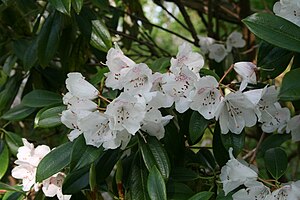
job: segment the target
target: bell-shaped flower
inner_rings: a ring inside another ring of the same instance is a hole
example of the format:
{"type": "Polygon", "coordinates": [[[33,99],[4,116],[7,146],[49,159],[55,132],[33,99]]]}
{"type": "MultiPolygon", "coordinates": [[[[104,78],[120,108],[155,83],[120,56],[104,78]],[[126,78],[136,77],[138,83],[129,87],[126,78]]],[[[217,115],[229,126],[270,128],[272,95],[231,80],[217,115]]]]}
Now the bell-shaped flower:
{"type": "Polygon", "coordinates": [[[256,65],[251,62],[238,62],[234,64],[234,69],[237,73],[237,74],[241,76],[242,80],[239,90],[242,91],[246,88],[248,83],[256,84],[257,82],[256,78],[256,74],[255,72],[257,68],[256,65]]]}
{"type": "Polygon", "coordinates": [[[237,48],[241,48],[245,46],[246,45],[246,41],[243,39],[243,35],[240,33],[235,31],[233,32],[227,37],[226,44],[227,51],[230,52],[232,49],[232,47],[237,48]]]}
{"type": "Polygon", "coordinates": [[[105,83],[107,87],[109,87],[113,89],[122,89],[123,87],[123,76],[125,76],[129,70],[134,64],[135,66],[135,62],[130,59],[131,58],[126,57],[118,46],[116,43],[115,48],[112,48],[108,51],[106,59],[107,59],[106,64],[111,72],[106,73],[105,75],[107,78],[105,83]]]}
{"type": "Polygon", "coordinates": [[[282,108],[280,104],[278,102],[274,104],[275,106],[275,110],[269,111],[269,114],[272,116],[269,121],[264,122],[262,125],[262,130],[267,133],[271,133],[277,130],[277,132],[282,133],[285,129],[289,120],[290,120],[290,110],[287,108],[286,107],[282,108]]]}
{"type": "Polygon", "coordinates": [[[22,181],[22,190],[24,191],[28,191],[30,190],[32,186],[37,185],[36,189],[37,187],[38,189],[38,184],[35,183],[36,167],[26,162],[16,160],[15,163],[15,164],[19,165],[13,168],[11,173],[14,178],[23,180],[22,181]]]}
{"type": "Polygon", "coordinates": [[[190,109],[198,111],[205,119],[211,119],[214,117],[215,111],[221,99],[221,94],[217,87],[219,85],[216,79],[212,76],[206,76],[201,78],[195,82],[195,88],[196,89],[191,92],[191,99],[192,101],[190,105],[190,109]]]}
{"type": "Polygon", "coordinates": [[[288,0],[282,1],[283,0],[276,2],[273,7],[273,10],[276,15],[288,20],[297,25],[300,26],[300,2],[297,0],[288,0]]]}
{"type": "Polygon", "coordinates": [[[72,72],[67,75],[68,77],[66,80],[66,86],[68,90],[71,94],[72,95],[79,98],[80,99],[93,99],[97,98],[99,92],[98,91],[94,86],[87,81],[85,79],[82,75],[81,73],[76,72],[72,72]]]}
{"type": "Polygon", "coordinates": [[[158,122],[149,121],[145,121],[142,125],[141,130],[142,130],[152,136],[154,136],[159,140],[163,138],[165,133],[165,131],[164,126],[168,124],[169,122],[173,117],[174,116],[168,115],[167,116],[161,117],[160,121],[158,122]]]}
{"type": "Polygon", "coordinates": [[[266,200],[267,196],[268,196],[271,194],[270,189],[260,182],[256,181],[250,181],[252,182],[247,182],[244,184],[247,188],[239,190],[239,191],[232,195],[233,200],[266,200]]]}
{"type": "Polygon", "coordinates": [[[220,177],[221,181],[223,185],[223,189],[226,195],[238,187],[248,182],[254,181],[256,180],[258,176],[257,172],[242,163],[236,159],[234,157],[232,153],[233,149],[231,148],[230,147],[229,152],[230,159],[226,164],[226,165],[222,167],[220,177]]]}
{"type": "Polygon", "coordinates": [[[176,54],[176,58],[171,58],[171,64],[170,71],[176,75],[178,75],[181,71],[184,66],[188,67],[190,70],[196,74],[198,74],[200,70],[204,65],[204,60],[201,54],[197,53],[192,51],[192,45],[188,43],[184,42],[183,44],[179,46],[177,56],[176,54]]]}
{"type": "Polygon", "coordinates": [[[43,181],[43,183],[42,190],[46,197],[51,197],[58,196],[56,197],[60,200],[69,200],[71,197],[71,195],[63,195],[62,190],[62,185],[65,178],[65,176],[63,173],[59,173],[55,175],[54,175],[47,179],[43,181]]]}
{"type": "Polygon", "coordinates": [[[196,75],[196,74],[186,67],[183,67],[181,72],[177,75],[170,76],[170,78],[167,83],[163,86],[164,91],[169,95],[173,97],[175,102],[175,108],[179,113],[183,113],[184,112],[188,109],[191,102],[190,96],[190,92],[194,89],[194,84],[197,79],[198,79],[196,75]]]}
{"type": "Polygon", "coordinates": [[[296,181],[298,182],[293,182],[289,184],[287,184],[276,190],[271,193],[273,194],[268,195],[266,198],[266,200],[296,200],[300,199],[300,181],[296,181]]]}
{"type": "Polygon", "coordinates": [[[146,64],[142,63],[141,64],[137,64],[132,67],[123,78],[123,81],[124,91],[129,93],[132,95],[146,93],[144,92],[149,92],[152,87],[152,72],[151,70],[146,64]]]}
{"type": "Polygon", "coordinates": [[[131,134],[134,135],[140,128],[141,123],[144,118],[146,111],[146,105],[145,100],[144,102],[142,98],[136,98],[127,93],[121,93],[121,95],[117,98],[112,101],[107,107],[105,113],[109,118],[109,127],[113,130],[121,131],[125,129],[131,134]]]}
{"type": "Polygon", "coordinates": [[[240,134],[245,126],[250,127],[255,125],[257,121],[255,105],[254,105],[242,92],[238,91],[234,93],[232,92],[227,95],[223,98],[222,99],[217,108],[215,112],[215,116],[218,121],[219,119],[219,122],[221,129],[222,134],[226,134],[229,131],[236,134],[240,134]]]}
{"type": "Polygon", "coordinates": [[[125,130],[119,131],[117,131],[116,137],[114,139],[106,141],[104,141],[102,146],[106,149],[115,149],[119,147],[123,150],[125,149],[127,145],[130,141],[132,135],[124,129],[125,130]]]}
{"type": "Polygon", "coordinates": [[[205,54],[209,53],[209,46],[215,43],[215,39],[209,37],[205,37],[201,36],[198,35],[199,43],[201,51],[205,54]]]}
{"type": "Polygon", "coordinates": [[[295,142],[300,141],[300,115],[297,115],[295,116],[288,121],[287,126],[286,128],[287,132],[291,132],[292,138],[293,141],[295,142]]]}
{"type": "Polygon", "coordinates": [[[209,58],[214,60],[219,63],[227,56],[227,52],[224,45],[222,44],[213,44],[208,47],[209,53],[209,58]]]}

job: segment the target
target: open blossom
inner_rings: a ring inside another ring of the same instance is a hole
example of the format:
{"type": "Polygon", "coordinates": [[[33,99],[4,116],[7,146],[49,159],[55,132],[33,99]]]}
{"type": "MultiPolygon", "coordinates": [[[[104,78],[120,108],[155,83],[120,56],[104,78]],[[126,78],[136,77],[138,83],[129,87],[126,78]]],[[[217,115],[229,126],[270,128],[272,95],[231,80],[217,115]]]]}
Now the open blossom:
{"type": "Polygon", "coordinates": [[[218,87],[218,83],[216,79],[214,77],[210,76],[201,77],[201,78],[195,82],[195,89],[191,94],[192,103],[190,104],[190,108],[194,110],[197,110],[203,117],[207,119],[211,119],[214,117],[215,111],[221,99],[221,95],[220,92],[217,87],[218,87]]]}
{"type": "Polygon", "coordinates": [[[169,79],[167,83],[163,86],[163,88],[166,93],[174,98],[175,105],[175,109],[180,113],[184,112],[188,109],[191,102],[190,96],[190,92],[194,89],[194,82],[198,79],[195,73],[194,73],[189,69],[187,67],[183,67],[182,71],[177,75],[175,75],[171,74],[169,79]]]}
{"type": "Polygon", "coordinates": [[[293,182],[289,184],[287,184],[276,190],[271,193],[273,194],[268,195],[266,198],[266,200],[296,200],[300,199],[300,181],[296,181],[298,182],[293,182]]]}
{"type": "Polygon", "coordinates": [[[246,184],[249,182],[255,181],[256,180],[258,176],[257,172],[242,163],[236,159],[234,157],[232,153],[233,149],[234,148],[230,148],[229,151],[230,160],[226,163],[226,165],[222,167],[220,177],[221,181],[223,185],[223,189],[226,195],[230,192],[235,189],[241,185],[246,184]]]}
{"type": "Polygon", "coordinates": [[[152,120],[153,121],[144,121],[141,127],[141,131],[142,130],[152,136],[154,136],[158,139],[160,140],[161,139],[164,137],[165,131],[164,126],[168,124],[169,122],[173,117],[174,116],[168,115],[166,116],[161,116],[161,117],[157,122],[152,120]]]}
{"type": "Polygon", "coordinates": [[[242,91],[246,88],[248,83],[256,84],[257,82],[256,78],[256,74],[255,72],[257,68],[256,65],[251,62],[238,62],[234,64],[234,69],[237,73],[237,74],[241,76],[242,80],[240,87],[240,91],[242,91]]]}
{"type": "Polygon", "coordinates": [[[46,197],[51,197],[58,196],[56,197],[60,200],[69,200],[71,197],[71,195],[63,195],[62,190],[62,186],[65,176],[63,173],[59,173],[55,175],[54,175],[47,179],[43,181],[43,185],[42,190],[46,197]]]}
{"type": "Polygon", "coordinates": [[[19,166],[17,166],[12,169],[12,176],[17,179],[21,179],[22,181],[22,190],[25,191],[29,191],[33,185],[34,187],[37,192],[39,184],[35,182],[36,167],[29,164],[30,163],[19,161],[18,160],[14,163],[19,166]]]}
{"type": "Polygon", "coordinates": [[[200,70],[204,65],[204,60],[201,54],[194,52],[192,52],[192,45],[188,43],[184,42],[183,44],[179,46],[177,56],[176,54],[176,58],[171,58],[171,64],[170,71],[176,75],[180,73],[182,69],[183,65],[187,67],[196,74],[198,74],[200,70]]]}
{"type": "Polygon", "coordinates": [[[221,129],[222,134],[226,134],[229,131],[236,134],[240,134],[244,127],[250,127],[255,125],[257,121],[257,116],[256,118],[257,111],[254,104],[253,104],[242,92],[238,91],[234,93],[232,92],[227,95],[223,98],[222,99],[216,110],[215,115],[216,119],[220,121],[219,122],[221,129]]]}
{"type": "Polygon", "coordinates": [[[208,37],[198,36],[200,48],[203,53],[205,54],[209,53],[209,46],[215,43],[215,39],[208,37]]]}
{"type": "Polygon", "coordinates": [[[233,32],[227,37],[226,44],[227,51],[229,51],[229,53],[232,49],[232,47],[239,48],[241,48],[245,46],[246,45],[246,41],[243,39],[243,35],[240,33],[235,31],[233,32]]]}
{"type": "Polygon", "coordinates": [[[300,2],[297,0],[283,0],[276,2],[273,7],[273,10],[275,14],[290,21],[299,26],[300,26],[300,2]]]}
{"type": "Polygon", "coordinates": [[[288,121],[287,126],[287,132],[291,132],[293,142],[300,141],[300,115],[297,115],[295,116],[288,121]]]}
{"type": "Polygon", "coordinates": [[[222,44],[213,44],[208,47],[209,53],[209,57],[210,59],[214,59],[215,61],[219,63],[220,62],[227,56],[227,52],[224,45],[222,44]]]}
{"type": "Polygon", "coordinates": [[[107,107],[105,113],[109,118],[109,127],[113,130],[121,131],[125,129],[131,134],[134,135],[140,128],[141,123],[145,115],[146,111],[146,105],[145,100],[144,102],[142,98],[136,98],[127,93],[121,93],[121,95],[117,98],[112,101],[107,107]]]}
{"type": "Polygon", "coordinates": [[[239,190],[239,191],[232,195],[233,200],[266,200],[267,197],[271,194],[270,189],[260,182],[256,181],[249,181],[244,184],[247,188],[239,190]]]}
{"type": "Polygon", "coordinates": [[[120,48],[116,45],[115,48],[112,48],[108,51],[106,64],[111,72],[106,73],[105,75],[107,78],[105,83],[107,87],[109,87],[113,89],[122,89],[123,87],[123,78],[127,73],[132,66],[135,65],[135,62],[131,60],[131,59],[124,55],[120,48]]]}
{"type": "Polygon", "coordinates": [[[81,74],[81,73],[76,72],[72,72],[67,75],[68,77],[66,80],[66,86],[71,95],[81,99],[93,99],[97,98],[98,94],[98,90],[91,84],[85,80],[85,79],[81,74]]]}

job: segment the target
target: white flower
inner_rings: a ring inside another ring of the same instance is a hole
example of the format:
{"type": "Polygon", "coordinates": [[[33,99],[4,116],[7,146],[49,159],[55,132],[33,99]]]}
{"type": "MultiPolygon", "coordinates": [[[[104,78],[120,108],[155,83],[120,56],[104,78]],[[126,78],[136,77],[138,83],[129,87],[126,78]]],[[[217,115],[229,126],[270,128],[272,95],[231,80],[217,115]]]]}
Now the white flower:
{"type": "Polygon", "coordinates": [[[201,50],[204,54],[205,54],[209,53],[209,49],[208,51],[209,46],[215,43],[215,40],[213,38],[200,36],[198,34],[199,43],[201,50]]]}
{"type": "MultiPolygon", "coordinates": [[[[76,113],[71,111],[72,110],[64,110],[61,115],[61,122],[67,127],[71,129],[73,129],[68,135],[69,140],[72,141],[75,139],[82,133],[78,126],[78,120],[80,119],[76,113]]],[[[87,113],[85,114],[87,115],[91,112],[87,113]]],[[[82,117],[84,117],[83,115],[82,117]]]]}
{"type": "Polygon", "coordinates": [[[222,167],[220,177],[221,181],[223,185],[223,189],[226,195],[230,192],[235,189],[241,185],[245,184],[248,182],[254,181],[257,179],[258,175],[254,170],[238,161],[239,160],[235,159],[232,153],[233,149],[231,148],[230,147],[229,152],[230,159],[226,164],[226,165],[222,167]]]}
{"type": "Polygon", "coordinates": [[[220,62],[227,56],[227,52],[224,45],[220,44],[213,44],[208,47],[209,53],[209,57],[210,59],[214,59],[215,61],[219,63],[220,62]]]}
{"type": "Polygon", "coordinates": [[[290,132],[291,130],[292,139],[294,142],[299,141],[300,141],[300,115],[297,115],[295,116],[288,121],[287,126],[287,132],[290,132]]]}
{"type": "Polygon", "coordinates": [[[141,64],[137,64],[132,67],[123,78],[123,84],[125,93],[126,92],[128,92],[133,95],[142,93],[147,92],[149,92],[152,87],[152,81],[151,83],[152,77],[152,72],[151,70],[146,64],[142,63],[141,64]]]}
{"type": "Polygon", "coordinates": [[[204,118],[208,119],[212,119],[214,116],[216,108],[220,102],[221,98],[221,96],[220,91],[216,88],[218,87],[218,83],[216,79],[214,77],[210,76],[204,76],[206,77],[202,77],[196,82],[195,83],[195,88],[196,88],[191,94],[192,103],[190,104],[190,108],[194,110],[197,110],[204,118]]]}
{"type": "Polygon", "coordinates": [[[58,196],[56,197],[60,200],[69,200],[71,197],[71,195],[63,195],[62,190],[62,186],[65,176],[63,173],[59,173],[55,175],[54,175],[47,179],[43,181],[43,185],[42,190],[46,197],[51,197],[58,196]]]}
{"type": "Polygon", "coordinates": [[[276,2],[273,7],[273,10],[275,14],[281,17],[286,19],[299,26],[300,26],[300,2],[297,0],[288,0],[282,1],[283,0],[276,2]]]}
{"type": "Polygon", "coordinates": [[[252,182],[247,182],[244,184],[247,188],[246,189],[242,189],[232,195],[233,200],[265,200],[267,196],[271,194],[270,189],[264,185],[260,182],[256,181],[250,181],[252,182]]]}
{"type": "Polygon", "coordinates": [[[232,47],[239,48],[241,48],[245,46],[246,44],[245,40],[243,39],[243,35],[240,33],[235,31],[231,33],[228,37],[226,41],[226,47],[228,52],[230,52],[232,49],[232,47]]]}
{"type": "Polygon", "coordinates": [[[221,128],[221,132],[224,134],[228,133],[229,129],[232,133],[239,134],[240,134],[244,127],[250,127],[255,125],[257,121],[255,105],[242,93],[238,91],[234,93],[232,92],[227,95],[223,98],[222,99],[216,110],[215,115],[216,119],[220,121],[219,122],[221,128]]]}
{"type": "Polygon", "coordinates": [[[271,133],[277,130],[277,132],[282,133],[286,127],[287,123],[290,119],[290,112],[288,108],[282,108],[280,104],[278,102],[274,104],[275,106],[275,110],[269,111],[269,114],[272,116],[269,121],[264,122],[262,125],[262,130],[267,133],[271,133]]]}
{"type": "Polygon", "coordinates": [[[146,111],[146,103],[142,101],[142,98],[136,98],[132,96],[127,93],[122,93],[119,97],[115,99],[108,105],[106,110],[105,113],[109,118],[109,125],[112,130],[116,130],[121,131],[125,129],[131,134],[134,135],[140,128],[141,123],[145,115],[146,111]]]}
{"type": "Polygon", "coordinates": [[[110,140],[103,142],[103,147],[106,149],[115,149],[119,147],[123,150],[125,149],[127,145],[130,141],[132,135],[124,129],[125,130],[119,131],[117,131],[117,136],[112,140],[110,140]]]}
{"type": "Polygon", "coordinates": [[[163,87],[164,91],[168,94],[174,98],[175,104],[175,108],[179,113],[183,113],[184,112],[188,109],[191,102],[190,96],[190,92],[194,89],[194,83],[197,79],[197,76],[190,70],[186,67],[183,67],[181,72],[177,75],[170,75],[170,79],[168,81],[163,87]]]}
{"type": "Polygon", "coordinates": [[[273,193],[267,196],[266,200],[299,200],[300,198],[300,181],[296,181],[298,182],[293,182],[289,184],[285,185],[282,187],[272,192],[273,193]]]}
{"type": "Polygon", "coordinates": [[[171,64],[170,71],[175,74],[178,75],[181,71],[183,66],[185,66],[187,67],[196,74],[198,74],[200,70],[204,65],[204,60],[201,54],[194,52],[192,52],[192,45],[188,43],[184,42],[183,44],[179,46],[177,56],[176,54],[176,58],[171,58],[171,64]]]}
{"type": "Polygon", "coordinates": [[[113,89],[122,89],[123,87],[123,77],[134,64],[136,63],[124,55],[120,48],[119,48],[117,44],[116,43],[115,48],[110,49],[107,54],[107,59],[106,64],[110,70],[111,71],[104,75],[107,77],[107,78],[105,83],[107,87],[109,87],[113,89]]]}
{"type": "Polygon", "coordinates": [[[85,79],[80,73],[76,72],[72,72],[67,75],[68,77],[66,80],[66,86],[68,90],[71,94],[72,95],[81,99],[93,99],[97,98],[99,92],[98,91],[95,87],[85,80],[85,79]]]}
{"type": "Polygon", "coordinates": [[[234,64],[234,69],[237,73],[239,75],[242,77],[242,81],[239,90],[242,91],[246,88],[248,83],[256,84],[257,82],[256,78],[256,74],[255,72],[257,68],[256,65],[251,62],[238,62],[234,64]]]}
{"type": "Polygon", "coordinates": [[[15,164],[19,165],[15,167],[12,170],[12,176],[17,179],[22,179],[22,190],[24,191],[28,191],[30,190],[32,186],[36,184],[35,188],[38,188],[38,184],[35,183],[36,167],[31,165],[28,163],[16,160],[15,163],[15,164]]]}

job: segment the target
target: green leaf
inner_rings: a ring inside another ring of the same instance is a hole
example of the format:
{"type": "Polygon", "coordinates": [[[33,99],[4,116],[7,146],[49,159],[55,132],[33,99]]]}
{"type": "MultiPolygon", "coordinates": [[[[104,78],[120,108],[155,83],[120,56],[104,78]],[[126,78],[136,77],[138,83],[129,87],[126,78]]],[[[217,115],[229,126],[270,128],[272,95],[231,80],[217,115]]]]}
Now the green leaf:
{"type": "Polygon", "coordinates": [[[229,148],[232,147],[234,151],[234,155],[238,155],[243,149],[245,144],[245,133],[243,130],[240,134],[236,134],[229,132],[226,134],[221,134],[221,139],[224,146],[227,150],[228,153],[229,148]]]}
{"type": "Polygon", "coordinates": [[[15,191],[16,192],[23,193],[25,192],[20,189],[16,187],[11,186],[4,183],[0,182],[0,190],[15,191]]]}
{"type": "Polygon", "coordinates": [[[197,180],[199,177],[197,173],[192,170],[188,168],[181,167],[177,167],[172,169],[170,177],[173,179],[171,180],[178,181],[190,181],[197,180]]]}
{"type": "Polygon", "coordinates": [[[265,161],[265,166],[272,176],[274,178],[277,180],[284,174],[287,168],[288,162],[288,160],[287,155],[285,151],[279,147],[278,147],[267,150],[265,153],[264,159],[265,161]]]}
{"type": "Polygon", "coordinates": [[[166,186],[163,178],[162,175],[155,165],[154,165],[150,171],[147,181],[147,185],[148,193],[149,195],[151,200],[167,200],[166,186]]]}
{"type": "Polygon", "coordinates": [[[242,20],[250,30],[252,32],[257,36],[271,44],[291,51],[300,52],[300,37],[299,33],[300,29],[297,25],[287,20],[275,15],[267,13],[256,13],[242,20]]]}
{"type": "Polygon", "coordinates": [[[257,61],[257,66],[261,68],[260,73],[262,78],[275,78],[279,75],[285,70],[293,56],[293,53],[289,51],[272,45],[266,42],[262,41],[259,47],[257,61]]]}
{"type": "Polygon", "coordinates": [[[102,51],[106,52],[110,49],[112,45],[111,42],[111,38],[109,32],[106,27],[104,23],[99,20],[93,20],[92,23],[92,30],[90,44],[97,49],[102,51]]]}
{"type": "Polygon", "coordinates": [[[4,65],[3,66],[3,72],[7,75],[9,76],[12,69],[15,65],[17,60],[17,57],[14,55],[10,55],[5,61],[4,65]]]}
{"type": "Polygon", "coordinates": [[[51,176],[59,172],[70,163],[70,157],[72,149],[72,144],[73,143],[70,142],[63,144],[58,147],[54,149],[43,158],[39,164],[37,168],[36,177],[36,181],[39,182],[46,179],[51,176]]]}
{"type": "Polygon", "coordinates": [[[48,128],[57,126],[61,124],[61,118],[60,114],[61,114],[63,110],[66,110],[66,106],[55,106],[57,107],[53,107],[40,110],[37,114],[35,120],[35,128],[39,127],[44,128],[48,128]]]}
{"type": "Polygon", "coordinates": [[[213,192],[203,191],[204,192],[200,192],[196,194],[187,200],[209,200],[212,196],[214,194],[213,192]]]}
{"type": "Polygon", "coordinates": [[[27,48],[25,52],[24,51],[23,62],[24,66],[24,70],[27,71],[31,69],[31,67],[33,67],[37,61],[37,52],[38,44],[37,39],[34,39],[31,43],[27,48]]]}
{"type": "Polygon", "coordinates": [[[86,144],[83,135],[80,135],[75,141],[72,148],[70,165],[70,169],[71,171],[79,169],[89,165],[99,158],[103,152],[103,147],[97,148],[86,144]]]}
{"type": "Polygon", "coordinates": [[[213,153],[216,160],[220,167],[224,166],[226,164],[229,159],[229,155],[227,150],[224,146],[221,137],[221,132],[219,123],[216,123],[216,124],[213,137],[213,153]]]}
{"type": "Polygon", "coordinates": [[[84,188],[88,186],[89,182],[89,166],[87,166],[85,167],[80,169],[72,172],[68,174],[67,175],[64,181],[62,188],[64,194],[72,194],[76,193],[80,191],[84,188]]]}
{"type": "Polygon", "coordinates": [[[1,162],[0,169],[0,181],[5,174],[8,168],[9,160],[9,151],[7,146],[3,140],[0,140],[0,164],[1,162]]]}
{"type": "Polygon", "coordinates": [[[164,57],[160,58],[151,63],[149,67],[150,67],[150,69],[154,72],[158,72],[163,73],[167,72],[168,68],[170,65],[170,58],[168,57],[164,57]]]}
{"type": "Polygon", "coordinates": [[[278,147],[283,143],[286,141],[291,139],[291,135],[289,134],[274,134],[269,136],[264,140],[263,141],[258,149],[257,156],[259,158],[264,157],[266,151],[269,149],[273,148],[278,147]]]}
{"type": "Polygon", "coordinates": [[[132,167],[129,174],[129,189],[130,195],[132,200],[139,200],[143,199],[144,200],[148,200],[149,198],[149,196],[147,190],[147,179],[148,173],[146,168],[144,165],[139,152],[137,153],[136,153],[135,157],[132,163],[132,167]]]}
{"type": "Polygon", "coordinates": [[[168,181],[167,186],[167,195],[168,199],[175,200],[180,200],[187,199],[194,195],[194,193],[192,189],[185,184],[181,183],[168,181]]]}
{"type": "Polygon", "coordinates": [[[212,76],[218,81],[220,80],[220,77],[213,71],[209,69],[203,68],[201,68],[200,73],[201,77],[204,76],[209,76],[207,75],[212,76]]]}
{"type": "Polygon", "coordinates": [[[21,146],[23,146],[23,142],[21,137],[18,135],[12,132],[7,131],[6,133],[5,131],[5,140],[8,147],[11,153],[16,156],[18,151],[18,148],[21,146]]]}
{"type": "Polygon", "coordinates": [[[283,78],[282,83],[279,94],[278,96],[280,100],[285,101],[293,101],[300,100],[300,86],[299,82],[300,72],[300,68],[299,68],[292,70],[285,74],[285,75],[283,78]]]}
{"type": "Polygon", "coordinates": [[[191,144],[195,144],[200,141],[209,123],[209,120],[206,120],[198,111],[194,111],[191,116],[189,123],[189,139],[191,140],[191,144]]]}
{"type": "Polygon", "coordinates": [[[216,167],[216,162],[210,150],[206,149],[200,149],[197,153],[197,155],[196,153],[197,158],[202,165],[205,166],[206,166],[212,170],[214,170],[216,167]]]}
{"type": "Polygon", "coordinates": [[[119,159],[120,157],[120,149],[115,149],[113,150],[108,150],[104,151],[96,165],[96,171],[99,172],[95,175],[97,176],[96,179],[98,184],[99,184],[105,180],[111,173],[115,165],[119,159]]]}
{"type": "Polygon", "coordinates": [[[57,50],[59,45],[61,28],[62,28],[63,22],[61,15],[55,12],[54,14],[49,16],[47,19],[40,32],[37,39],[38,45],[38,54],[37,52],[39,63],[43,66],[47,66],[54,56],[57,50]]]}
{"type": "Polygon", "coordinates": [[[140,139],[140,145],[142,156],[146,166],[149,171],[151,170],[153,166],[156,166],[160,171],[165,179],[168,179],[170,172],[170,162],[167,154],[165,150],[157,139],[158,138],[152,137],[148,137],[147,139],[147,143],[140,139]]]}
{"type": "Polygon", "coordinates": [[[83,0],[73,0],[72,2],[72,6],[76,12],[78,14],[79,14],[82,8],[83,4],[83,0]]]}
{"type": "Polygon", "coordinates": [[[26,106],[35,108],[37,107],[41,107],[50,106],[55,104],[62,103],[62,96],[56,93],[50,91],[44,90],[34,90],[24,96],[22,100],[22,103],[26,106]]]}
{"type": "Polygon", "coordinates": [[[3,114],[1,118],[6,120],[15,121],[21,120],[27,117],[35,111],[35,108],[30,107],[26,106],[22,103],[12,108],[5,113],[3,114]]]}
{"type": "Polygon", "coordinates": [[[55,7],[55,9],[65,14],[70,15],[71,5],[72,0],[49,0],[50,4],[55,7]]]}

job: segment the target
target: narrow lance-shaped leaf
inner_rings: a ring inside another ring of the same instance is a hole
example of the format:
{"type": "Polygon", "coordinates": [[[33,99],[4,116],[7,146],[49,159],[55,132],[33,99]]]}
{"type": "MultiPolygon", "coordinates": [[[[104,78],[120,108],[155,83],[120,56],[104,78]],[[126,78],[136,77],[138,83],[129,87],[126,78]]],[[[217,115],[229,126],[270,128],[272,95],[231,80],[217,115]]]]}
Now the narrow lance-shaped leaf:
{"type": "Polygon", "coordinates": [[[150,171],[147,182],[147,186],[148,192],[149,195],[151,200],[167,200],[166,187],[164,180],[160,172],[155,165],[153,167],[150,171]]]}
{"type": "Polygon", "coordinates": [[[106,27],[104,23],[99,20],[93,20],[92,23],[92,30],[90,44],[97,49],[102,51],[106,52],[110,49],[112,45],[111,42],[111,38],[109,32],[106,27]]]}
{"type": "Polygon", "coordinates": [[[279,94],[278,96],[280,100],[285,101],[293,101],[300,100],[300,86],[299,82],[300,72],[300,68],[298,68],[288,72],[284,77],[282,81],[282,83],[279,94]]]}
{"type": "Polygon", "coordinates": [[[65,14],[66,14],[70,15],[71,5],[72,0],[49,0],[50,4],[55,7],[55,9],[65,14]]]}
{"type": "Polygon", "coordinates": [[[61,95],[58,94],[50,91],[44,90],[34,90],[24,96],[22,100],[23,105],[30,107],[43,107],[52,105],[60,103],[62,103],[62,99],[61,95]]]}
{"type": "Polygon", "coordinates": [[[0,181],[5,174],[8,168],[9,160],[9,151],[7,146],[3,140],[0,140],[0,164],[1,162],[0,167],[0,181]]]}

